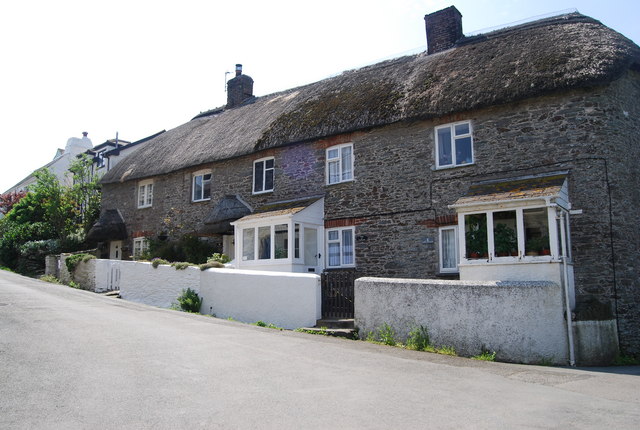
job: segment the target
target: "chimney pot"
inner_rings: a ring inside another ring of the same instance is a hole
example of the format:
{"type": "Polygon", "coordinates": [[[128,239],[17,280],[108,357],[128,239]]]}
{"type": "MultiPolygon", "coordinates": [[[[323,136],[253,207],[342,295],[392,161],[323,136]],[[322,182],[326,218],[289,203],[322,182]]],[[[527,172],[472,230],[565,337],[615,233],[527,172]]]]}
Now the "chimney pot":
{"type": "Polygon", "coordinates": [[[452,48],[458,40],[463,37],[462,28],[462,16],[455,6],[451,6],[447,8],[424,16],[425,21],[427,40],[427,53],[431,54],[443,51],[452,48]]]}
{"type": "Polygon", "coordinates": [[[236,64],[236,66],[235,70],[236,76],[238,76],[242,74],[242,64],[236,64]]]}
{"type": "Polygon", "coordinates": [[[82,132],[83,137],[87,137],[88,136],[88,132],[84,131],[85,132],[82,132]]]}

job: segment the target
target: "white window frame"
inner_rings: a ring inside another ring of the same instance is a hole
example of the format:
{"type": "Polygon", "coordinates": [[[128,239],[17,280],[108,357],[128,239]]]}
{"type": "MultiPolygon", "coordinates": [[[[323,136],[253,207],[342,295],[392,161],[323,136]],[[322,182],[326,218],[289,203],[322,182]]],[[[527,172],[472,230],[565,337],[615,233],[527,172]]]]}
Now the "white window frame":
{"type": "Polygon", "coordinates": [[[104,168],[106,164],[105,161],[104,155],[106,151],[101,151],[96,154],[96,167],[99,169],[104,168]]]}
{"type": "Polygon", "coordinates": [[[260,194],[269,192],[273,192],[275,185],[275,157],[265,157],[254,161],[253,166],[253,175],[252,194],[260,194]],[[263,164],[262,178],[263,190],[256,190],[256,166],[261,163],[263,164]],[[272,186],[270,189],[266,189],[266,184],[267,170],[271,171],[272,177],[273,175],[272,186]],[[266,162],[273,159],[273,167],[266,169],[266,162]]]}
{"type": "Polygon", "coordinates": [[[191,192],[192,202],[196,202],[207,201],[211,200],[211,196],[212,176],[211,170],[201,170],[193,173],[192,178],[192,187],[191,192]],[[196,182],[197,178],[201,178],[202,184],[200,197],[195,195],[196,189],[196,182]],[[209,197],[204,197],[205,193],[205,186],[208,185],[209,189],[209,197]],[[204,177],[208,175],[209,176],[208,180],[204,177]]]}
{"type": "Polygon", "coordinates": [[[356,263],[355,240],[355,227],[349,227],[331,228],[325,230],[325,244],[326,268],[344,268],[355,267],[356,263]],[[353,255],[352,259],[352,263],[345,263],[344,258],[343,231],[351,231],[352,243],[353,250],[352,251],[353,255]],[[330,257],[329,248],[331,243],[339,243],[340,255],[340,265],[330,265],[330,257]],[[329,237],[331,232],[335,232],[338,232],[338,240],[330,240],[329,237]]]}
{"type": "Polygon", "coordinates": [[[459,258],[459,250],[458,227],[459,226],[455,225],[440,227],[438,232],[439,250],[439,273],[459,273],[458,265],[460,261],[459,258]],[[443,232],[451,230],[454,231],[454,254],[456,262],[456,268],[445,268],[443,265],[444,261],[443,238],[443,232]]]}
{"type": "Polygon", "coordinates": [[[151,207],[153,203],[153,194],[154,182],[153,178],[148,180],[144,180],[137,183],[136,191],[137,207],[140,208],[144,208],[151,207]]]}
{"type": "Polygon", "coordinates": [[[435,127],[434,131],[435,155],[436,168],[441,169],[458,167],[467,166],[475,164],[474,142],[473,137],[473,129],[471,121],[467,120],[447,124],[435,127]],[[438,130],[445,129],[450,128],[451,138],[451,148],[450,148],[452,159],[452,163],[443,165],[440,164],[440,159],[438,135],[438,130]],[[465,138],[468,137],[471,139],[471,162],[467,163],[458,163],[456,158],[455,143],[456,139],[465,138]],[[467,124],[469,128],[469,133],[458,135],[455,134],[455,126],[462,124],[467,124]]]}
{"type": "MultiPolygon", "coordinates": [[[[459,261],[469,264],[485,264],[488,262],[516,262],[559,261],[561,254],[559,247],[559,234],[556,222],[557,211],[565,209],[547,204],[526,204],[522,205],[515,204],[484,210],[458,213],[459,224],[458,227],[460,233],[466,231],[465,224],[465,215],[485,214],[487,222],[487,232],[493,232],[494,228],[493,214],[497,212],[512,211],[516,212],[518,251],[518,256],[496,256],[495,251],[494,234],[487,234],[487,246],[488,258],[468,259],[466,253],[466,239],[464,234],[459,234],[458,244],[459,246],[459,261]],[[550,249],[550,255],[545,255],[533,256],[525,255],[525,245],[524,210],[531,209],[539,209],[543,207],[546,211],[547,221],[548,237],[550,249]]],[[[567,237],[568,246],[570,247],[570,238],[567,237]]]]}
{"type": "Polygon", "coordinates": [[[353,143],[347,143],[345,144],[336,145],[326,149],[326,164],[325,168],[326,182],[327,185],[331,185],[346,182],[353,181],[355,176],[354,167],[355,157],[354,152],[353,143]],[[331,178],[329,172],[330,171],[329,167],[331,163],[335,163],[338,162],[338,170],[340,173],[339,178],[336,182],[331,182],[331,178]],[[348,146],[351,150],[351,155],[350,166],[346,166],[343,164],[342,149],[348,146]],[[338,157],[329,158],[329,151],[338,150],[338,157]],[[345,170],[351,173],[349,178],[342,178],[345,170]]]}
{"type": "Polygon", "coordinates": [[[133,250],[132,255],[134,259],[140,258],[144,253],[148,251],[149,247],[149,240],[145,237],[139,237],[133,239],[133,250]]]}

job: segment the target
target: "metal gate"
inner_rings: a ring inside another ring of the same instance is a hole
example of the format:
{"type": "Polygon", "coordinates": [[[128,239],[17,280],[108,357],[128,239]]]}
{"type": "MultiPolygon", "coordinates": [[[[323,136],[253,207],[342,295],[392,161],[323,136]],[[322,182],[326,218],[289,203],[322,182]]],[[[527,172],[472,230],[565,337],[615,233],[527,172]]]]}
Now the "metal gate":
{"type": "Polygon", "coordinates": [[[355,280],[358,276],[354,269],[349,271],[329,271],[322,273],[321,278],[322,302],[322,318],[333,318],[350,319],[354,318],[354,284],[355,280]]]}

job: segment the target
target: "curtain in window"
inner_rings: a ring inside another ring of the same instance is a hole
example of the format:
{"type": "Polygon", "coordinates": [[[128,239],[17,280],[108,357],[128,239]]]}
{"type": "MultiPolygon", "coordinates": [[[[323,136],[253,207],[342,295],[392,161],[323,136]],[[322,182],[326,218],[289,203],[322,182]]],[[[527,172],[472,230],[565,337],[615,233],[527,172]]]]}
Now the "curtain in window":
{"type": "Polygon", "coordinates": [[[259,244],[258,257],[260,259],[271,259],[271,229],[270,225],[265,227],[258,227],[258,246],[259,244]]]}
{"type": "Polygon", "coordinates": [[[341,149],[342,167],[342,179],[343,181],[352,179],[352,149],[350,146],[346,146],[341,149]]]}
{"type": "Polygon", "coordinates": [[[354,256],[353,247],[353,230],[342,230],[342,238],[343,260],[343,264],[348,265],[353,264],[353,254],[354,256]]]}
{"type": "Polygon", "coordinates": [[[242,248],[243,246],[243,260],[254,260],[254,240],[255,232],[253,228],[248,229],[243,229],[242,248]]]}
{"type": "Polygon", "coordinates": [[[442,269],[455,269],[457,265],[456,251],[455,234],[455,230],[451,229],[441,230],[442,264],[442,269]]]}
{"type": "Polygon", "coordinates": [[[330,161],[328,165],[329,171],[329,183],[331,184],[340,182],[339,161],[337,160],[335,161],[330,161]]]}
{"type": "Polygon", "coordinates": [[[333,243],[329,243],[328,248],[328,265],[332,267],[340,266],[340,244],[337,242],[333,243]]]}

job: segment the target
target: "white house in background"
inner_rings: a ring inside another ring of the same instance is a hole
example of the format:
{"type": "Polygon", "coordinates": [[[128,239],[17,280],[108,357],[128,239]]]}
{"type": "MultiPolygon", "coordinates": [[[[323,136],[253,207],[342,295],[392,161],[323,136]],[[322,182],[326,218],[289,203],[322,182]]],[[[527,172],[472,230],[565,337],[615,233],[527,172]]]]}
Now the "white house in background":
{"type": "Polygon", "coordinates": [[[12,187],[6,190],[5,193],[22,191],[26,190],[28,186],[35,183],[36,179],[34,173],[42,168],[46,168],[59,180],[60,184],[67,186],[71,184],[71,177],[67,174],[70,166],[77,156],[82,153],[93,148],[92,141],[87,137],[88,133],[83,131],[83,137],[79,138],[73,137],[69,138],[64,149],[58,149],[52,161],[39,168],[12,187]]]}

